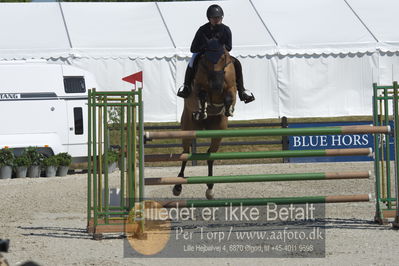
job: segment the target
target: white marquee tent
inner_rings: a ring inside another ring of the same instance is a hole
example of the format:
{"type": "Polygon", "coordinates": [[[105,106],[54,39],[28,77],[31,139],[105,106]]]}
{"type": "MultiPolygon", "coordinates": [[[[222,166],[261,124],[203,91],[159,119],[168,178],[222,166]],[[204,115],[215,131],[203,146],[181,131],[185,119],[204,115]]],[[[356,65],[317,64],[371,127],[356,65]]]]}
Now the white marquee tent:
{"type": "Polygon", "coordinates": [[[245,85],[256,95],[256,101],[249,104],[237,103],[234,120],[273,118],[282,116],[293,117],[323,117],[371,114],[372,83],[391,84],[393,80],[399,80],[399,22],[396,18],[399,2],[395,0],[228,0],[222,1],[116,3],[0,3],[0,60],[33,59],[44,59],[50,62],[74,65],[92,72],[96,77],[101,89],[114,90],[127,90],[133,88],[130,84],[123,82],[121,78],[143,69],[144,81],[145,121],[178,121],[184,101],[176,96],[176,91],[182,83],[185,69],[191,55],[189,49],[193,37],[198,27],[206,22],[205,11],[210,4],[217,3],[222,6],[225,12],[224,23],[233,30],[233,55],[239,58],[243,65],[245,85]]]}

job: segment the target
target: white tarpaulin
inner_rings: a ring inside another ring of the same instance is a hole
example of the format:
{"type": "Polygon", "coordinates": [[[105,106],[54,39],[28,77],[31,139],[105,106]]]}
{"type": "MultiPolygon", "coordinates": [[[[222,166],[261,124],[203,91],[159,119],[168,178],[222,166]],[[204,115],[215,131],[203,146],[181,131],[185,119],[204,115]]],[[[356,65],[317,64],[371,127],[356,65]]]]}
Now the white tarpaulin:
{"type": "Polygon", "coordinates": [[[245,86],[254,93],[256,100],[249,104],[237,103],[234,119],[246,120],[251,119],[275,118],[285,115],[289,117],[320,117],[356,115],[371,115],[372,82],[387,84],[399,79],[399,22],[394,19],[399,6],[399,2],[392,0],[232,0],[222,1],[115,3],[0,3],[0,60],[8,60],[32,58],[42,58],[54,63],[70,64],[92,72],[103,90],[126,90],[132,88],[130,84],[123,82],[120,78],[143,70],[144,85],[145,121],[178,121],[183,107],[183,100],[175,95],[182,83],[186,67],[191,55],[189,49],[197,28],[206,22],[206,10],[209,5],[216,3],[222,6],[225,12],[224,23],[231,28],[233,35],[233,49],[231,53],[242,62],[245,86]]]}
{"type": "Polygon", "coordinates": [[[67,33],[65,30],[64,24],[59,6],[54,3],[26,4],[4,3],[0,3],[0,59],[27,58],[34,58],[41,57],[46,58],[53,57],[68,56],[70,49],[67,33]]]}
{"type": "Polygon", "coordinates": [[[370,32],[378,42],[377,47],[381,50],[385,52],[389,51],[394,52],[398,52],[399,42],[399,33],[397,29],[399,28],[399,22],[396,18],[399,7],[399,2],[395,0],[366,1],[362,0],[347,0],[358,16],[370,31],[370,32]]]}
{"type": "Polygon", "coordinates": [[[256,9],[257,10],[277,42],[279,53],[283,55],[304,54],[326,54],[353,53],[369,51],[374,51],[375,47],[375,41],[372,36],[362,24],[347,5],[345,1],[329,0],[307,0],[303,1],[291,0],[268,1],[260,0],[252,0],[256,9]]]}
{"type": "Polygon", "coordinates": [[[154,3],[61,3],[74,53],[83,57],[88,56],[97,58],[134,57],[156,57],[161,58],[174,56],[174,47],[157,8],[154,3]]]}

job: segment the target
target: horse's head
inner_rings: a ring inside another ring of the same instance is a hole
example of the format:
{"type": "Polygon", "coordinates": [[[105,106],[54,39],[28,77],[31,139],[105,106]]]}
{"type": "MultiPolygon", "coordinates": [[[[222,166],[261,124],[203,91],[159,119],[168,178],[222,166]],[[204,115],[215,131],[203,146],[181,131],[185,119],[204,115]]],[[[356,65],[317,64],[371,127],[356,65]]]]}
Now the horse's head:
{"type": "Polygon", "coordinates": [[[225,52],[224,46],[221,44],[219,40],[215,39],[208,39],[207,42],[207,48],[205,53],[206,65],[207,72],[208,78],[208,82],[210,91],[221,94],[223,92],[225,68],[227,64],[227,56],[225,52]]]}

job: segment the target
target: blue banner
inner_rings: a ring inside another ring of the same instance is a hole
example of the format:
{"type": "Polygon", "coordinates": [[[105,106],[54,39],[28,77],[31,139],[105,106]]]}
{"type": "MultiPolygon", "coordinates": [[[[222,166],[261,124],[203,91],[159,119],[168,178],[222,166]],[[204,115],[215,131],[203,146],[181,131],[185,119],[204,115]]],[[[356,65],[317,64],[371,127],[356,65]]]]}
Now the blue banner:
{"type": "MultiPolygon", "coordinates": [[[[303,136],[289,136],[289,150],[310,150],[333,149],[362,148],[372,148],[374,151],[374,139],[372,134],[353,134],[349,135],[325,135],[303,136]]],[[[326,157],[310,157],[288,158],[288,162],[296,163],[313,162],[334,162],[357,161],[372,161],[373,157],[363,156],[328,156],[326,157]]],[[[289,124],[289,128],[321,127],[347,126],[356,125],[371,125],[373,122],[330,122],[328,123],[295,123],[289,124]]],[[[389,139],[390,145],[391,160],[393,160],[394,152],[394,140],[392,134],[389,139]]],[[[392,129],[394,124],[391,121],[390,125],[392,129]]]]}

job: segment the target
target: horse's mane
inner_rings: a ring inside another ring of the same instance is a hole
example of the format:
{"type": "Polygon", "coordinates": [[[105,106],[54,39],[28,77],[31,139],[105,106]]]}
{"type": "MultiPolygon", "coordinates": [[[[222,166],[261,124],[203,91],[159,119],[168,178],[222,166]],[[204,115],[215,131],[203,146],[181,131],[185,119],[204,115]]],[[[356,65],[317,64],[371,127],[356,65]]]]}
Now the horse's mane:
{"type": "Polygon", "coordinates": [[[207,47],[205,53],[204,53],[206,57],[211,63],[216,64],[220,58],[225,52],[224,44],[223,46],[218,39],[214,38],[211,39],[207,40],[207,47]]]}

